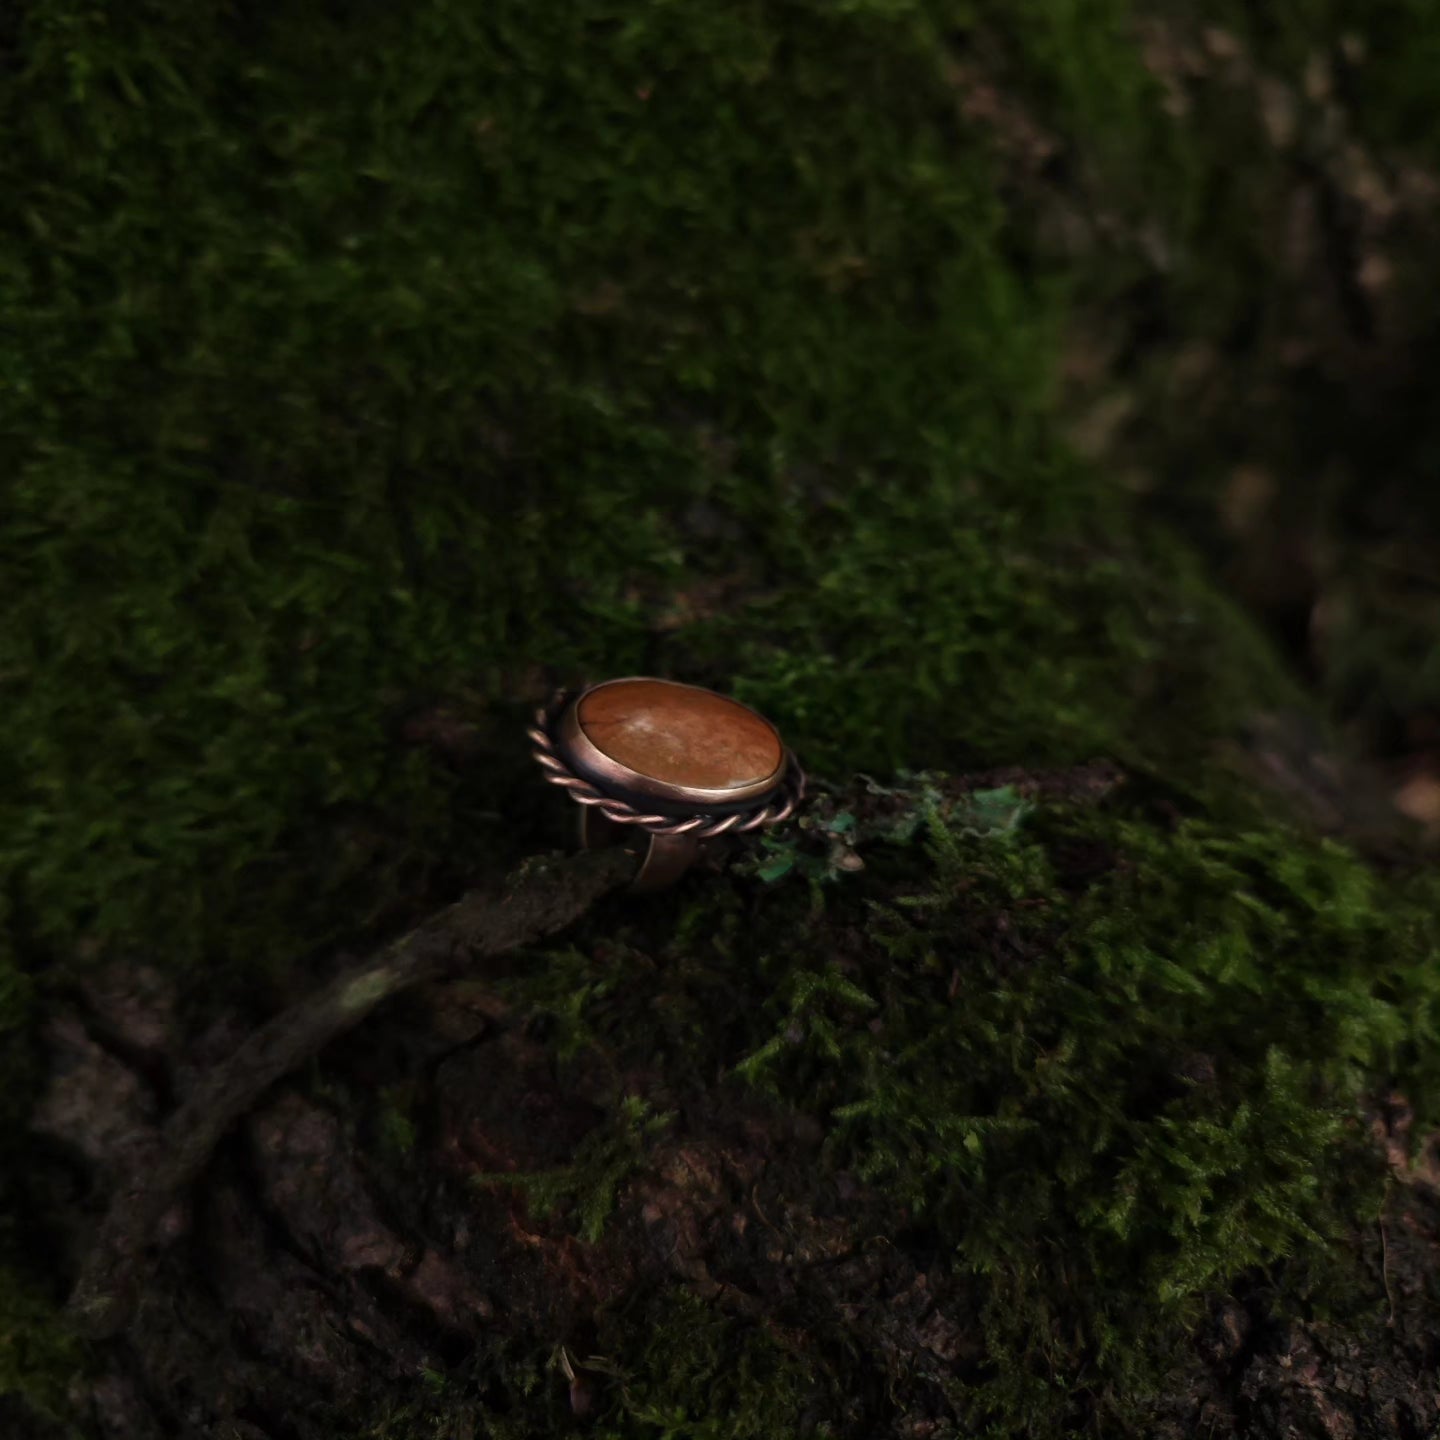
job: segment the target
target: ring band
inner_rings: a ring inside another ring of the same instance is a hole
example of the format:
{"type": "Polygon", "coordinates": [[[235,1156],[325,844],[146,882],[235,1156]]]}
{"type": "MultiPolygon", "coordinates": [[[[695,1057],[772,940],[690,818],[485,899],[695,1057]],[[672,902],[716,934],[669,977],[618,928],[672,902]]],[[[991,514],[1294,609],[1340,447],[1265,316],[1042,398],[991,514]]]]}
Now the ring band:
{"type": "Polygon", "coordinates": [[[576,692],[556,691],[528,733],[547,781],[561,787],[582,807],[579,838],[582,849],[631,842],[644,836],[647,842],[630,891],[647,894],[674,884],[707,849],[706,841],[780,824],[791,817],[804,797],[805,775],[773,725],[749,707],[717,692],[655,677],[633,676],[598,683],[576,692]]]}
{"type": "MultiPolygon", "coordinates": [[[[638,869],[628,888],[633,893],[648,893],[666,888],[677,880],[705,850],[704,844],[687,835],[652,835],[642,837],[647,840],[638,869]]],[[[596,808],[586,807],[578,814],[581,849],[594,849],[616,844],[628,845],[637,837],[596,808]]]]}

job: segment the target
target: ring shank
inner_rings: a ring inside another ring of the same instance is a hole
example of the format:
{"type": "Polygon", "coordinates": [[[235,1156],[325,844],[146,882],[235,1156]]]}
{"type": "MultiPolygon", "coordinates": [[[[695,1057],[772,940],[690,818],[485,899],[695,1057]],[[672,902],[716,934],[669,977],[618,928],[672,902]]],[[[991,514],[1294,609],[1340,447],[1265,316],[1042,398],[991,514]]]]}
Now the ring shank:
{"type": "Polygon", "coordinates": [[[584,806],[580,814],[580,844],[583,849],[594,849],[617,844],[634,849],[634,841],[645,840],[641,863],[629,887],[631,893],[649,893],[669,887],[692,865],[702,852],[703,843],[688,835],[661,835],[643,831],[637,834],[636,827],[623,825],[612,820],[595,806],[584,806]]]}

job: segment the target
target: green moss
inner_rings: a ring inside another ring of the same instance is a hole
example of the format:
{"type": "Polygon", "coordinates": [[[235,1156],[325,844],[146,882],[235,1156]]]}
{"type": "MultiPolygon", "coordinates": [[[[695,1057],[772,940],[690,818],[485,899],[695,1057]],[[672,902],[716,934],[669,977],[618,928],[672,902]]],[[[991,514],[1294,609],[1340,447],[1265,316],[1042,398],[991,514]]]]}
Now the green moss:
{"type": "Polygon", "coordinates": [[[539,658],[561,671],[642,668],[653,650],[634,582],[680,584],[689,561],[675,511],[709,489],[702,443],[666,418],[680,402],[711,406],[745,449],[736,518],[759,527],[783,500],[760,456],[908,446],[916,420],[948,433],[1018,407],[1044,380],[1049,311],[1033,304],[997,249],[1004,221],[980,155],[950,164],[955,125],[937,61],[904,18],[735,15],[699,24],[683,9],[623,22],[600,5],[541,23],[524,7],[476,15],[439,3],[399,25],[382,11],[255,24],[210,7],[141,6],[114,20],[71,5],[27,9],[24,78],[11,99],[30,144],[6,147],[2,284],[9,340],[0,422],[19,448],[2,545],[17,597],[0,667],[15,688],[3,750],[13,771],[1,862],[34,913],[36,940],[61,946],[77,929],[208,963],[284,945],[292,957],[335,939],[335,913],[351,911],[350,933],[479,841],[458,829],[453,779],[392,741],[395,718],[434,693],[505,694],[514,670],[539,658]],[[837,289],[828,267],[854,251],[867,278],[837,289]],[[365,848],[363,832],[404,829],[405,850],[365,848]],[[269,934],[242,924],[263,896],[269,934]],[[624,297],[606,314],[591,301],[607,286],[624,297]],[[905,357],[876,374],[874,353],[905,357]]]}
{"type": "MultiPolygon", "coordinates": [[[[631,1360],[626,1368],[606,1366],[619,1376],[614,1418],[597,1426],[595,1433],[607,1440],[778,1440],[807,1432],[803,1418],[817,1400],[844,1406],[830,1368],[790,1354],[759,1326],[719,1314],[686,1290],[667,1291],[639,1319],[637,1344],[634,1317],[613,1335],[631,1360]]],[[[808,1432],[820,1437],[834,1432],[824,1423],[808,1432]]]]}
{"type": "MultiPolygon", "coordinates": [[[[953,62],[977,54],[1110,176],[1121,203],[1166,208],[1179,241],[1176,315],[1223,330],[1267,274],[1240,219],[1266,168],[1216,188],[1226,123],[1192,144],[1164,122],[1120,3],[798,3],[783,7],[455,5],[274,11],[152,0],[112,13],[70,0],[27,4],[1,105],[0,430],[11,454],[0,553],[11,586],[0,646],[1,1031],[14,1121],[32,1094],[33,984],[129,946],[216,994],[293,973],[320,949],[366,945],[395,919],[544,843],[517,694],[559,680],[656,670],[723,686],[772,714],[816,776],[1067,763],[1105,753],[1166,784],[1192,818],[1173,831],[1145,815],[933,818],[928,861],[898,843],[859,878],[827,862],[768,873],[761,954],[734,886],[660,909],[679,989],[650,1012],[643,964],[595,975],[580,943],[529,1000],[559,1016],[561,1051],[613,1041],[618,1016],[678,1080],[707,1084],[721,1065],[827,1117],[833,1153],[915,1202],[982,1288],[996,1376],[959,1400],[972,1414],[1058,1425],[1058,1382],[1089,1357],[1137,1394],[1203,1289],[1339,1223],[1339,1138],[1362,1076],[1391,1070],[1430,1105],[1434,931],[1425,888],[1384,885],[1348,853],[1275,830],[1215,754],[1250,712],[1307,698],[1180,542],[1137,515],[1127,494],[1067,456],[1051,425],[1055,361],[1076,279],[1039,260],[986,137],[964,118],[953,62]],[[407,714],[452,697],[481,733],[481,762],[465,774],[399,738],[407,714]],[[1112,847],[1124,863],[1075,895],[1052,858],[1066,838],[1112,847]],[[817,948],[824,914],[871,936],[860,974],[835,975],[817,948]],[[1179,1050],[1215,1051],[1219,1080],[1156,1099],[1179,1050]],[[738,586],[723,612],[671,624],[668,607],[722,578],[738,586]],[[1069,1306],[1076,1341],[1028,1339],[1049,1306],[1069,1306]],[[1079,1302],[1042,1239],[1054,1234],[1092,1282],[1079,1302]],[[946,965],[966,976],[973,1005],[941,1004],[946,965]]],[[[697,1327],[691,1352],[635,1353],[632,1423],[649,1434],[711,1434],[691,1392],[731,1406],[757,1436],[791,1416],[799,1378],[758,1342],[697,1327]],[[704,1355],[724,1342],[752,1357],[734,1398],[704,1355]]],[[[619,1109],[617,1130],[551,1187],[596,1234],[649,1133],[647,1117],[619,1109]]],[[[1409,126],[1425,91],[1426,46],[1408,46],[1389,122],[1409,126]]],[[[1389,7],[1375,34],[1415,36],[1419,11],[1389,7]]],[[[411,1138],[398,1096],[384,1134],[402,1151],[411,1138]]],[[[1119,260],[1091,289],[1114,293],[1136,273],[1119,260]]],[[[687,1343],[678,1319],[655,1345],[687,1343]]]]}
{"type": "Polygon", "coordinates": [[[540,1426],[547,1433],[559,1433],[565,1424],[561,1409],[568,1410],[563,1389],[549,1383],[543,1360],[533,1348],[505,1337],[490,1337],[483,1343],[483,1359],[468,1363],[452,1374],[424,1370],[409,1398],[384,1402],[356,1433],[358,1440],[453,1440],[473,1436],[477,1440],[530,1440],[540,1426]]]}
{"type": "Polygon", "coordinates": [[[622,1322],[600,1327],[601,1349],[613,1341],[625,1347],[624,1365],[605,1354],[576,1356],[556,1345],[548,1360],[532,1348],[506,1340],[486,1341],[483,1359],[469,1361],[447,1376],[427,1371],[412,1400],[391,1406],[361,1433],[365,1440],[447,1440],[465,1433],[489,1440],[523,1440],[540,1433],[564,1433],[575,1425],[569,1383],[576,1378],[589,1390],[594,1412],[582,1423],[599,1440],[780,1440],[808,1432],[819,1440],[834,1432],[827,1422],[805,1428],[806,1409],[818,1400],[845,1408],[828,1367],[800,1362],[760,1327],[720,1315],[684,1288],[660,1291],[622,1322]]]}
{"type": "MultiPolygon", "coordinates": [[[[440,761],[395,744],[398,719],[433,696],[465,693],[473,715],[508,696],[517,671],[539,659],[562,676],[692,665],[774,707],[820,767],[1112,750],[1154,729],[1146,691],[1209,694],[1212,666],[1170,676],[1191,606],[1092,478],[1057,460],[1042,417],[1063,302],[1045,277],[1021,274],[988,147],[959,121],[943,41],[989,13],[898,5],[707,15],[677,6],[624,18],[597,4],[541,22],[529,8],[424,7],[401,25],[383,11],[245,22],[217,7],[134,6],[121,20],[56,2],[26,9],[23,82],[14,89],[30,142],[7,149],[0,285],[11,324],[0,423],[18,445],[18,473],[0,542],[17,589],[0,670],[18,683],[4,720],[12,776],[0,863],[32,915],[35,944],[136,941],[170,964],[286,967],[321,946],[359,942],[406,899],[504,853],[493,792],[463,786],[440,761]],[[760,599],[720,623],[661,635],[652,622],[669,594],[747,561],[696,538],[688,506],[719,505],[744,535],[760,599]],[[820,466],[830,500],[796,477],[820,466]]],[[[1084,116],[1118,87],[1115,27],[1081,8],[1023,26],[1037,91],[1084,116]],[[1084,89],[1073,40],[1107,48],[1110,82],[1084,89]]]]}
{"type": "Polygon", "coordinates": [[[1361,1095],[1373,1081],[1398,1085],[1417,1107],[1416,1134],[1439,1118],[1440,898],[1433,876],[1383,881],[1348,849],[1273,826],[1243,830],[1202,819],[1160,824],[1135,800],[1094,812],[1042,806],[1020,827],[977,825],[973,802],[951,809],[917,785],[926,863],[860,831],[853,843],[872,857],[865,872],[842,878],[817,926],[797,871],[761,891],[745,929],[726,898],[696,897],[682,940],[664,962],[667,1002],[656,1017],[654,968],[606,954],[603,1004],[581,983],[594,1041],[618,1068],[645,1059],[701,1088],[716,1074],[813,1114],[828,1128],[823,1161],[883,1187],[972,1285],[988,1352],[982,1378],[947,1390],[964,1425],[1008,1424],[1011,1434],[1063,1435],[1083,1394],[1141,1423],[1209,1298],[1257,1267],[1278,1275],[1310,1304],[1355,1307],[1355,1286],[1344,1254],[1351,1225],[1379,1213],[1385,1169],[1359,1125],[1361,1095]],[[1107,857],[1102,874],[1077,890],[1066,869],[1077,848],[1107,857]],[[866,934],[863,952],[842,970],[834,958],[838,935],[866,934]],[[690,1025],[687,1017],[724,1015],[734,1024],[690,1025]]]}
{"type": "Polygon", "coordinates": [[[653,1115],[649,1102],[636,1095],[622,1096],[610,1121],[585,1137],[578,1148],[573,1165],[538,1172],[471,1172],[470,1182],[481,1188],[503,1183],[523,1190],[536,1217],[545,1218],[562,1204],[577,1217],[580,1235],[593,1244],[604,1233],[605,1222],[613,1210],[620,1185],[641,1166],[652,1139],[665,1131],[674,1119],[674,1112],[653,1115]]]}
{"type": "Polygon", "coordinates": [[[843,506],[821,517],[800,512],[769,543],[785,546],[777,567],[796,579],[739,613],[693,627],[687,651],[718,667],[721,655],[735,656],[735,693],[779,718],[790,741],[819,774],[884,773],[908,766],[956,769],[1006,762],[1023,753],[1032,764],[1072,764],[1104,753],[1140,767],[1163,769],[1174,784],[1215,788],[1218,776],[1211,747],[1253,709],[1298,701],[1298,691],[1239,615],[1207,586],[1181,547],[1160,533],[1139,534],[1118,505],[1108,505],[1075,471],[1050,464],[1031,504],[1018,495],[1007,505],[982,499],[959,462],[936,457],[927,478],[898,482],[860,481],[848,487],[843,506]]]}

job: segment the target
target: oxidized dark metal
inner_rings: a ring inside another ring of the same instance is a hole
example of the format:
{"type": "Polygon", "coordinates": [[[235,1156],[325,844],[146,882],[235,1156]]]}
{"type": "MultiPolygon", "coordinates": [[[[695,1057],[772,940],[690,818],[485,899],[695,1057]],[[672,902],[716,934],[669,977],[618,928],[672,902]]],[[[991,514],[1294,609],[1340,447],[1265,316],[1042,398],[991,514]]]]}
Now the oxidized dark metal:
{"type": "MultiPolygon", "coordinates": [[[[547,781],[564,789],[582,807],[580,844],[586,849],[624,839],[625,828],[648,835],[648,847],[631,890],[652,891],[674,882],[702,852],[702,842],[727,834],[740,834],[782,823],[793,815],[804,797],[806,778],[793,752],[775,737],[783,757],[774,774],[758,782],[722,790],[666,782],[622,764],[590,743],[577,720],[580,702],[601,686],[589,686],[577,692],[558,691],[536,713],[536,725],[527,732],[547,781]]],[[[740,707],[773,732],[775,727],[747,707],[740,707]]],[[[719,694],[688,685],[684,687],[712,697],[719,694]]],[[[622,677],[628,681],[654,681],[656,677],[622,677]]],[[[680,682],[662,681],[668,687],[680,682]]]]}

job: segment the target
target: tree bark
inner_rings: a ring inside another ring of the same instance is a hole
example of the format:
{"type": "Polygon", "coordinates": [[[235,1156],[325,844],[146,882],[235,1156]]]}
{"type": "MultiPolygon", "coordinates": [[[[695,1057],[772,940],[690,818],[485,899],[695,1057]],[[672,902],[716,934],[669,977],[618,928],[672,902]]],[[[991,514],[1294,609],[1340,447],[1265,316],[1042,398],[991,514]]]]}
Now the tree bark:
{"type": "MultiPolygon", "coordinates": [[[[821,1123],[725,1082],[686,1091],[659,1063],[617,1075],[589,1051],[561,1068],[551,1041],[494,992],[502,956],[589,919],[593,951],[621,941],[638,901],[603,909],[634,860],[612,851],[531,862],[491,893],[468,896],[246,1036],[224,1018],[204,1037],[175,1036],[165,984],[151,973],[116,971],[90,988],[86,1008],[58,1016],[51,1030],[55,1069],[34,1126],[83,1156],[109,1212],[58,1198],[52,1217],[76,1280],[72,1308],[95,1342],[96,1367],[72,1388],[77,1413],[97,1440],[293,1440],[475,1433],[507,1421],[522,1435],[582,1429],[622,1401],[633,1417],[636,1379],[607,1353],[641,1299],[681,1291],[706,1315],[740,1321],[819,1372],[840,1345],[890,1381],[805,1420],[804,1434],[922,1437],[947,1435],[945,1385],[985,1374],[985,1345],[966,1284],[884,1190],[820,1165],[821,1123]],[[614,1110],[617,1088],[672,1119],[662,1135],[636,1147],[599,1234],[564,1213],[542,1215],[505,1176],[540,1176],[569,1165],[614,1110]],[[414,1123],[396,1137],[376,1129],[376,1097],[400,1095],[414,1123]],[[183,1100],[164,1123],[148,1079],[160,1068],[183,1100]],[[526,1394],[523,1377],[538,1355],[551,1357],[544,1384],[526,1394]]],[[[1318,1321],[1274,1323],[1260,1291],[1241,1288],[1215,1303],[1172,1394],[1155,1404],[1152,1434],[1180,1439],[1209,1424],[1229,1434],[1404,1434],[1415,1419],[1440,1415],[1413,1331],[1346,1332],[1318,1321]]],[[[1435,1277],[1436,1175],[1397,1189],[1376,1258],[1388,1289],[1411,1311],[1435,1277]]],[[[1124,778],[1109,765],[1047,775],[1008,770],[951,782],[951,794],[1006,784],[1022,795],[1097,802],[1124,778]]],[[[868,829],[906,802],[869,781],[827,802],[860,813],[868,829]]],[[[1404,1137],[1405,1111],[1376,1111],[1377,1138],[1404,1137]]],[[[1106,864],[1103,855],[1065,857],[1078,877],[1106,864]]],[[[736,883],[701,873],[690,884],[736,883]]]]}

